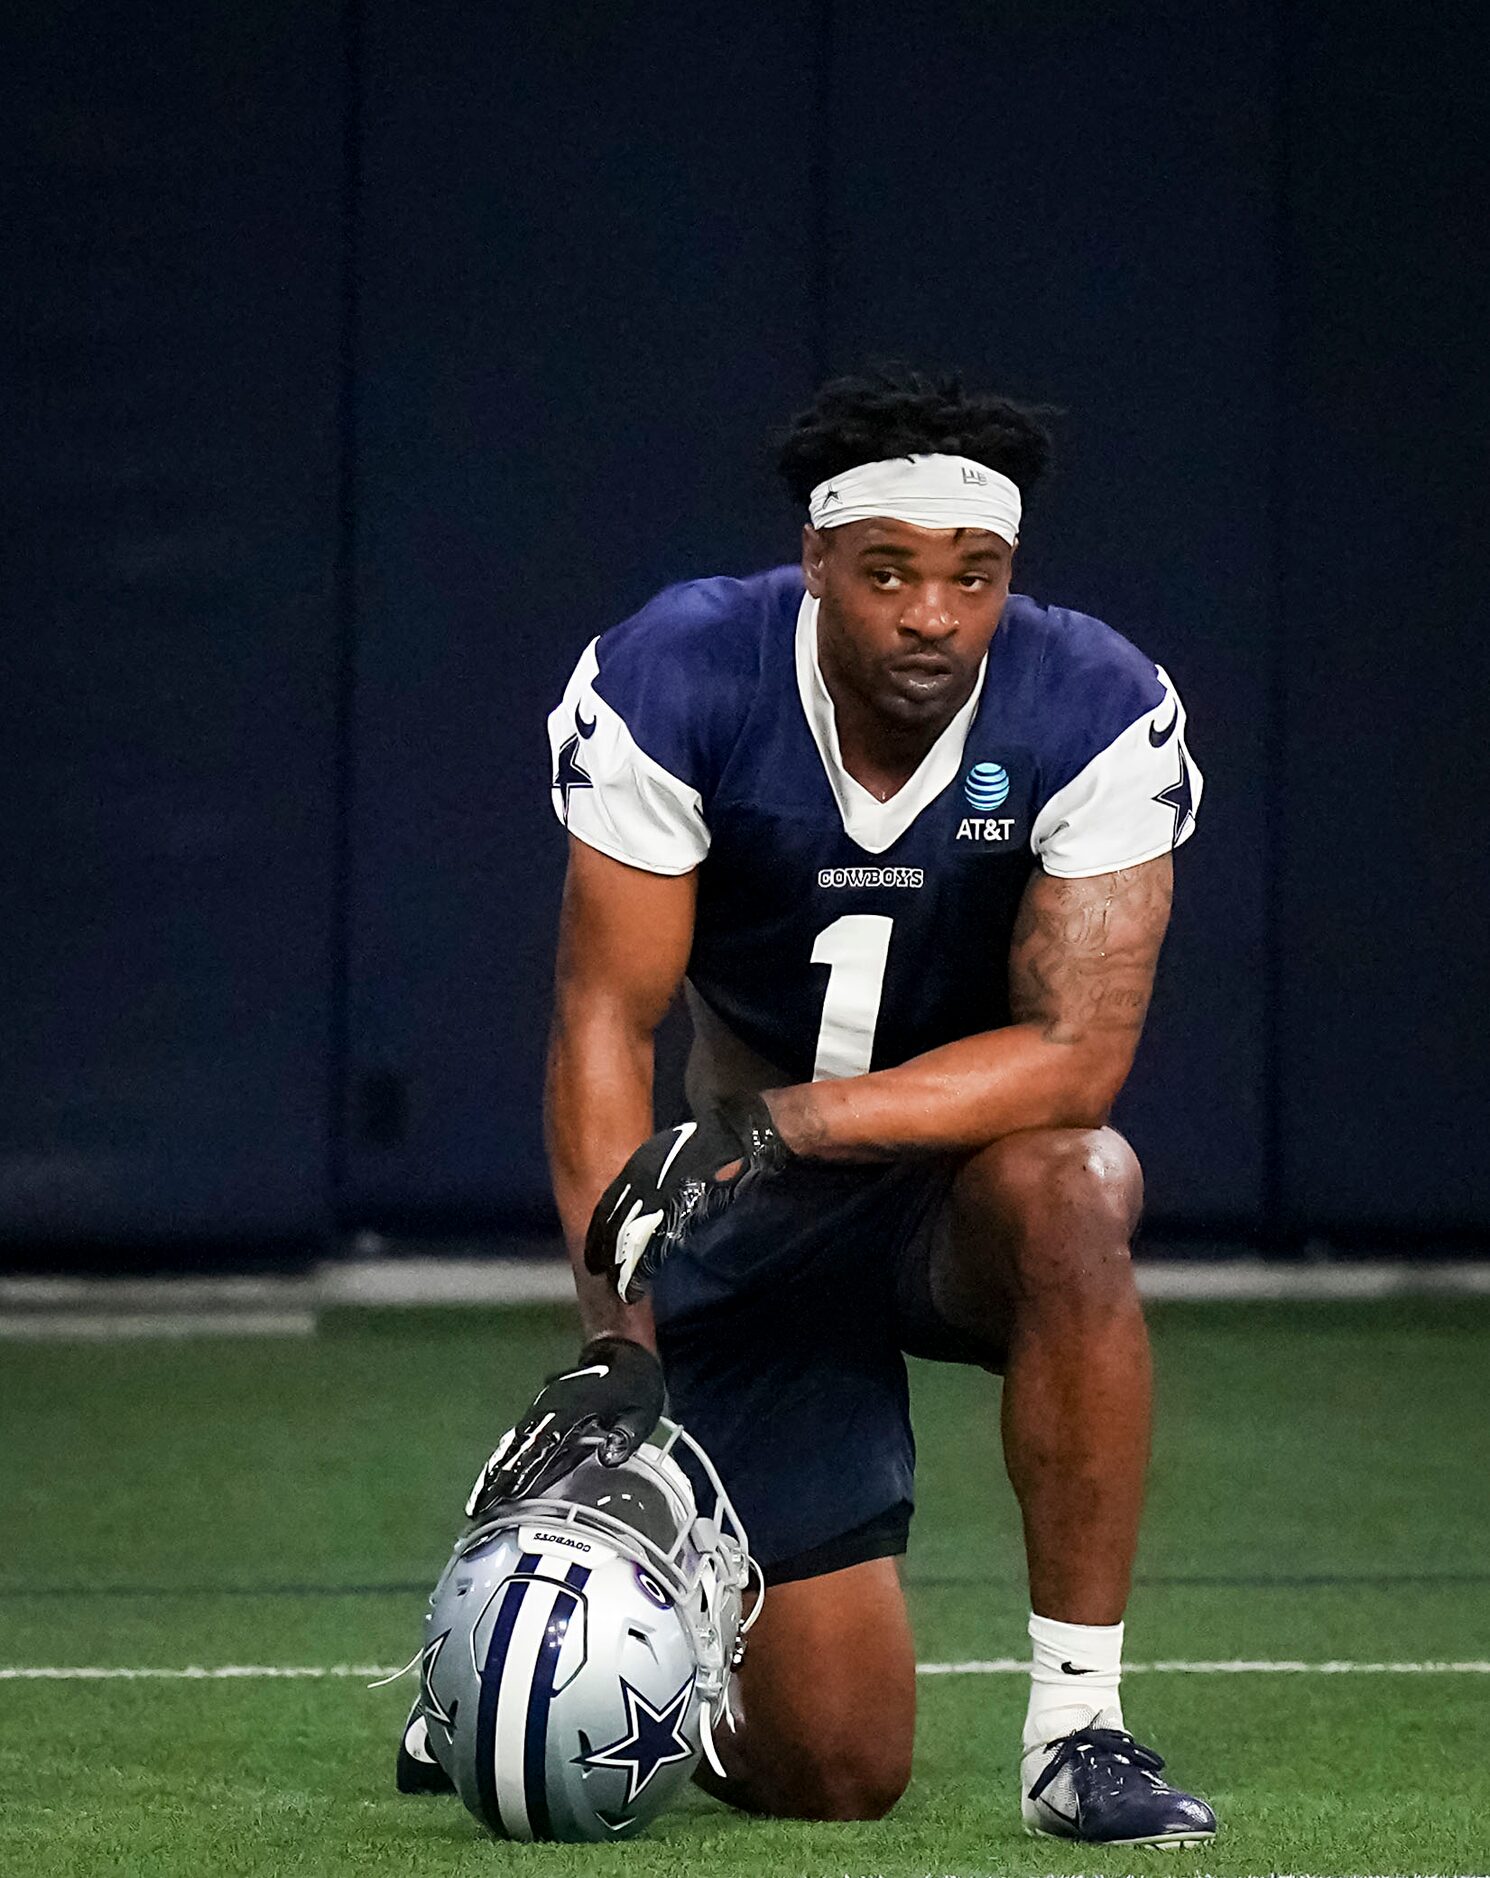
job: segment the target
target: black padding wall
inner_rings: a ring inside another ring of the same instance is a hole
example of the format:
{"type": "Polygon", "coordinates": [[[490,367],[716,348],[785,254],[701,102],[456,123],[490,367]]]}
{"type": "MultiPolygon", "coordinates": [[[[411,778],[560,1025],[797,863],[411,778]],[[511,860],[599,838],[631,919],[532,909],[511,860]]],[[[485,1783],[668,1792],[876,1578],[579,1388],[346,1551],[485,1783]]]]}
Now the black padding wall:
{"type": "Polygon", "coordinates": [[[58,5],[9,16],[5,30],[15,158],[4,166],[0,275],[20,339],[22,409],[0,456],[5,516],[3,871],[6,909],[0,941],[0,1233],[20,1240],[317,1234],[330,1220],[327,1178],[334,790],[334,618],[343,203],[341,27],[333,12],[284,4],[219,9],[160,3],[151,7],[58,5]]]}
{"type": "Polygon", "coordinates": [[[7,519],[0,953],[0,1235],[9,1240],[301,1236],[361,1225],[495,1226],[548,1218],[538,1092],[563,838],[548,809],[544,718],[583,645],[669,580],[790,559],[799,521],[771,480],[766,439],[828,369],[905,354],[1061,407],[1059,476],[1029,512],[1017,585],[1108,618],[1170,669],[1209,785],[1199,835],[1180,857],[1176,919],[1148,1038],[1120,1116],[1144,1155],[1157,1223],[1289,1235],[1490,1228],[1490,1089],[1478,1059],[1490,1003],[1475,826],[1487,789],[1487,654],[1477,615],[1485,492],[1487,298],[1473,194],[1486,59],[1468,12],[1267,0],[1199,13],[1175,0],[735,9],[397,7],[384,0],[189,12],[169,0],[148,10],[58,5],[6,26],[14,156],[1,176],[0,277],[22,345],[15,446],[0,455],[7,519]]]}
{"type": "Polygon", "coordinates": [[[1486,369],[1490,276],[1485,263],[1485,18],[1469,8],[1359,10],[1335,0],[1315,0],[1292,25],[1288,103],[1287,350],[1280,401],[1287,453],[1285,495],[1286,605],[1279,648],[1286,767],[1265,779],[1281,800],[1284,883],[1279,902],[1279,1133],[1287,1221],[1302,1230],[1323,1219],[1352,1228],[1485,1228],[1490,1222],[1490,1073],[1490,950],[1483,814],[1490,799],[1490,640],[1485,627],[1487,518],[1490,514],[1490,385],[1486,369]]]}
{"type": "Polygon", "coordinates": [[[679,7],[582,8],[557,29],[549,12],[369,2],[365,29],[358,512],[360,578],[356,680],[346,1207],[353,1214],[429,1220],[547,1211],[538,1093],[564,835],[549,810],[546,718],[585,643],[669,581],[707,571],[746,571],[793,553],[795,520],[769,479],[764,436],[810,389],[810,75],[786,11],[738,9],[707,22],[679,7]]]}
{"type": "Polygon", "coordinates": [[[1270,526],[1275,338],[1269,12],[1260,2],[1204,18],[1182,5],[967,4],[902,17],[889,4],[843,19],[832,64],[827,279],[835,366],[882,352],[960,362],[981,380],[1060,407],[1058,476],[1030,508],[1016,569],[1020,589],[1105,617],[1166,667],[1181,690],[1208,790],[1197,834],[1178,860],[1176,913],[1145,1045],[1118,1118],[1140,1149],[1156,1214],[1225,1226],[1255,1222],[1265,1209],[1265,798],[1256,785],[1266,732],[1272,597],[1270,526]],[[909,71],[930,105],[925,113],[884,108],[909,71]]]}

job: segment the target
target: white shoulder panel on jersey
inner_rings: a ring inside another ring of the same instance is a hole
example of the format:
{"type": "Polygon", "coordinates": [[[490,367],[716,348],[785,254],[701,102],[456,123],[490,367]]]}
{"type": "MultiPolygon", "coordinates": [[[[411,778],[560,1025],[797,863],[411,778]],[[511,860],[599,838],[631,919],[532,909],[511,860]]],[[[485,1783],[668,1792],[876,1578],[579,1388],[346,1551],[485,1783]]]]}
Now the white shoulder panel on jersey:
{"type": "Polygon", "coordinates": [[[599,668],[595,641],[591,642],[577,665],[561,702],[548,719],[552,764],[552,799],[556,815],[576,837],[612,858],[650,872],[678,876],[697,866],[707,853],[711,839],[703,818],[701,794],[668,772],[639,747],[621,716],[592,688],[599,668]]]}
{"type": "Polygon", "coordinates": [[[1190,837],[1202,793],[1203,777],[1185,747],[1186,713],[1165,671],[1156,667],[1166,694],[1154,711],[1142,715],[1050,798],[1035,820],[1030,843],[1045,872],[1063,878],[1086,877],[1130,867],[1162,855],[1190,837]]]}

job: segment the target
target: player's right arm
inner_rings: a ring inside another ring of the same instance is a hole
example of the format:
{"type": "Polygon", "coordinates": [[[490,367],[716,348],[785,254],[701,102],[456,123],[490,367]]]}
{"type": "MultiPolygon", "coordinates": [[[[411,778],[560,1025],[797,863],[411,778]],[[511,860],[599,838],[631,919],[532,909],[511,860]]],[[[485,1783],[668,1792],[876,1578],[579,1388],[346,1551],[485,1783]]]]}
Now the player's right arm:
{"type": "Polygon", "coordinates": [[[545,1129],[553,1188],[574,1273],[585,1336],[616,1333],[656,1347],[650,1303],[623,1304],[607,1278],[586,1271],[582,1252],[596,1201],[634,1150],[653,1132],[654,1035],[682,982],[692,944],[697,873],[661,874],[625,865],[571,835],[557,951],[554,1014],[549,1046],[545,1100],[545,1129]]]}

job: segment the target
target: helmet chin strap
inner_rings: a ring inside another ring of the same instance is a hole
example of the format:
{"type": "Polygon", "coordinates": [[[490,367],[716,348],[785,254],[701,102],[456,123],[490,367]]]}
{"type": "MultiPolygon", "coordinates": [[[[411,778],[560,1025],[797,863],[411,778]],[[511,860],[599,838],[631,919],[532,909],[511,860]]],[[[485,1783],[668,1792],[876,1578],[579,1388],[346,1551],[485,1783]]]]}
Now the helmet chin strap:
{"type": "Polygon", "coordinates": [[[395,1683],[413,1670],[420,1664],[424,1652],[422,1647],[403,1667],[389,1675],[366,1685],[369,1690],[381,1688],[395,1683]]]}
{"type": "MultiPolygon", "coordinates": [[[[763,1571],[754,1557],[747,1555],[747,1595],[750,1581],[757,1582],[758,1595],[740,1625],[731,1661],[726,1667],[723,1688],[717,1704],[717,1713],[732,1733],[737,1729],[737,1718],[734,1702],[734,1672],[745,1655],[745,1637],[758,1618],[763,1607],[766,1590],[763,1571]]],[[[705,1703],[700,1712],[700,1737],[703,1753],[713,1771],[723,1780],[731,1778],[719,1757],[713,1738],[716,1708],[705,1703]]]]}
{"type": "MultiPolygon", "coordinates": [[[[700,1711],[700,1739],[704,1756],[711,1768],[720,1779],[726,1781],[729,1777],[715,1747],[713,1737],[713,1710],[706,1704],[700,1711]]],[[[729,1709],[728,1687],[721,1703],[721,1710],[733,1729],[733,1719],[729,1709]]]]}

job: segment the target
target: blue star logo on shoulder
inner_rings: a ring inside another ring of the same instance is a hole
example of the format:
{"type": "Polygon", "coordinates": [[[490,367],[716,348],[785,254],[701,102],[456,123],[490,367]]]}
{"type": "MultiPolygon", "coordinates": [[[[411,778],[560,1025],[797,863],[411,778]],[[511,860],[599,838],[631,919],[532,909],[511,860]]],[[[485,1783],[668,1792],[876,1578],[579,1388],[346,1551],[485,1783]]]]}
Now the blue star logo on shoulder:
{"type": "Polygon", "coordinates": [[[559,750],[553,787],[562,793],[564,820],[567,826],[571,791],[575,789],[594,787],[592,779],[579,763],[577,754],[581,741],[592,736],[596,728],[596,720],[585,723],[579,706],[575,712],[575,733],[562,744],[559,750]]]}
{"type": "Polygon", "coordinates": [[[1177,846],[1183,837],[1188,823],[1193,819],[1194,797],[1185,749],[1179,745],[1179,774],[1177,780],[1158,793],[1153,799],[1157,803],[1172,810],[1176,819],[1171,846],[1177,846]]]}
{"type": "Polygon", "coordinates": [[[687,1710],[694,1679],[690,1678],[660,1709],[654,1708],[645,1696],[622,1678],[621,1685],[626,1706],[626,1732],[616,1741],[580,1757],[577,1763],[587,1769],[610,1767],[624,1770],[629,1776],[625,1804],[631,1806],[661,1767],[691,1758],[694,1750],[679,1726],[687,1710]]]}

